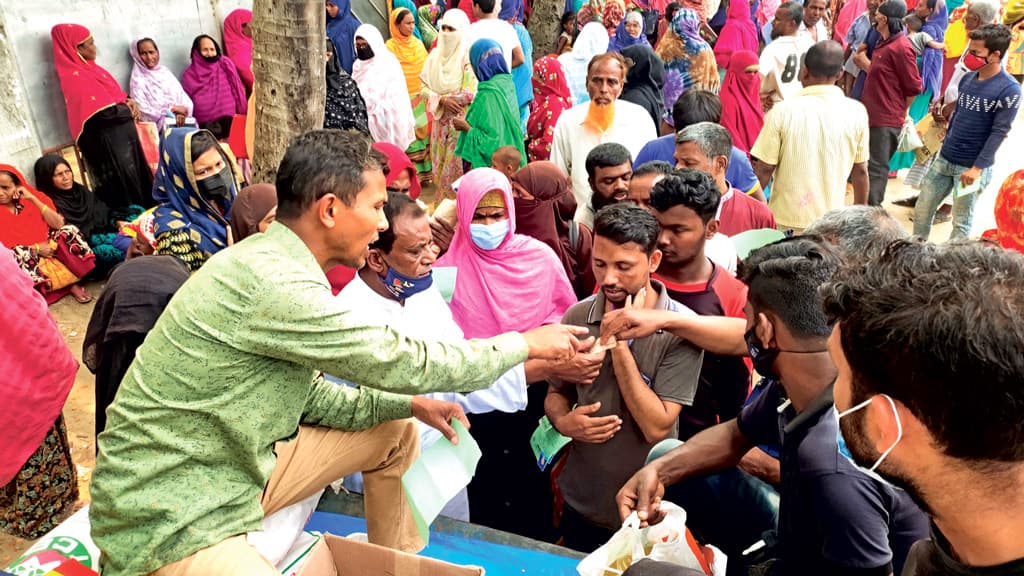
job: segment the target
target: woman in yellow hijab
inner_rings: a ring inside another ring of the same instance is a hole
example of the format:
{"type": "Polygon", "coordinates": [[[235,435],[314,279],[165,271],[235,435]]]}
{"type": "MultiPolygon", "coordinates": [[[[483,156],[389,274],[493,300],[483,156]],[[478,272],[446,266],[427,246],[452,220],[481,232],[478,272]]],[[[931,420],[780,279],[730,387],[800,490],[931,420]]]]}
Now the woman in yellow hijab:
{"type": "Polygon", "coordinates": [[[416,139],[405,152],[415,164],[418,173],[422,175],[421,181],[429,181],[431,177],[431,164],[429,156],[430,120],[427,109],[428,94],[425,90],[421,76],[427,57],[427,52],[422,43],[414,34],[415,28],[415,18],[411,10],[405,7],[397,7],[390,13],[389,26],[391,38],[386,42],[387,49],[395,55],[401,65],[406,80],[407,88],[415,118],[416,139]]]}
{"type": "Polygon", "coordinates": [[[401,64],[406,80],[408,92],[411,98],[419,95],[422,89],[422,83],[420,75],[427,57],[427,52],[421,41],[414,36],[415,24],[415,18],[411,11],[406,8],[400,7],[392,11],[389,21],[389,26],[391,38],[386,42],[386,46],[397,58],[401,64]]]}

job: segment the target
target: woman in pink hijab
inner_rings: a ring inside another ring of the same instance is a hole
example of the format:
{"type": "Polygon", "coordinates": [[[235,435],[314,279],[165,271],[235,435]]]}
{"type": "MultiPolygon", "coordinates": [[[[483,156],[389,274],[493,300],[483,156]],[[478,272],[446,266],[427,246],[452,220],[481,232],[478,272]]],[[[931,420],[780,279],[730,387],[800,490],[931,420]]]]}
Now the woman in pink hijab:
{"type": "Polygon", "coordinates": [[[0,292],[5,296],[5,305],[0,308],[0,371],[4,376],[4,383],[0,388],[0,479],[0,526],[4,532],[26,539],[37,539],[70,515],[78,495],[77,477],[61,412],[74,381],[78,365],[48,310],[46,302],[17,264],[11,251],[0,243],[0,292]]]}
{"type": "Polygon", "coordinates": [[[511,331],[524,331],[560,321],[564,312],[577,301],[561,262],[549,246],[538,240],[515,233],[515,207],[509,179],[502,173],[490,168],[480,168],[471,171],[456,182],[458,224],[449,250],[434,267],[456,267],[458,271],[451,306],[454,318],[468,338],[485,338],[511,331]]]}
{"type": "Polygon", "coordinates": [[[245,9],[236,9],[229,14],[225,20],[223,34],[225,53],[236,66],[240,77],[245,87],[247,95],[251,94],[254,81],[254,76],[252,71],[253,49],[251,24],[253,17],[251,10],[245,9]]]}
{"type": "Polygon", "coordinates": [[[728,70],[731,54],[738,51],[758,52],[758,36],[757,29],[751,17],[749,3],[745,0],[730,0],[726,15],[727,20],[719,35],[714,47],[714,52],[717,64],[719,70],[728,70]]]}

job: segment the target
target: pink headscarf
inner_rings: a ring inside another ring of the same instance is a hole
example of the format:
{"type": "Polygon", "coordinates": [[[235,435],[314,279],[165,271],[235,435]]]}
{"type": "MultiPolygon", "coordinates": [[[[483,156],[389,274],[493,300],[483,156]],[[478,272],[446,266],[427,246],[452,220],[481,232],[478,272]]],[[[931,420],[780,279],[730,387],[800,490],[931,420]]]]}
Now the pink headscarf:
{"type": "Polygon", "coordinates": [[[0,486],[4,486],[14,478],[28,459],[37,449],[60,414],[74,381],[78,365],[49,312],[45,300],[33,287],[32,282],[15,261],[11,251],[0,245],[0,291],[8,301],[0,309],[0,371],[4,376],[4,384],[0,388],[0,466],[0,486]]]}
{"type": "Polygon", "coordinates": [[[838,17],[836,20],[833,39],[846,47],[846,34],[852,25],[853,21],[867,10],[867,5],[866,0],[849,0],[840,10],[838,17]]]}
{"type": "Polygon", "coordinates": [[[759,29],[763,28],[767,23],[772,21],[781,3],[781,0],[761,0],[759,5],[755,13],[757,24],[759,29]]]}
{"type": "Polygon", "coordinates": [[[450,306],[455,320],[468,338],[485,338],[512,331],[525,331],[547,324],[559,322],[565,311],[577,301],[561,262],[549,246],[531,237],[515,234],[515,208],[509,180],[505,175],[491,168],[477,168],[456,181],[458,225],[449,250],[435,265],[440,267],[451,266],[458,268],[456,285],[450,306]],[[483,197],[495,189],[502,193],[509,218],[509,234],[495,250],[482,250],[471,240],[470,227],[475,210],[483,197]]]}
{"type": "Polygon", "coordinates": [[[743,50],[758,53],[758,33],[750,14],[749,5],[746,1],[732,0],[729,4],[727,11],[727,20],[713,48],[719,70],[728,69],[731,55],[735,52],[743,50]]]}
{"type": "Polygon", "coordinates": [[[252,39],[244,35],[242,31],[243,25],[252,21],[253,15],[251,10],[239,8],[231,12],[224,21],[224,46],[226,54],[236,66],[240,77],[247,89],[251,91],[254,81],[252,69],[253,47],[252,39]]]}

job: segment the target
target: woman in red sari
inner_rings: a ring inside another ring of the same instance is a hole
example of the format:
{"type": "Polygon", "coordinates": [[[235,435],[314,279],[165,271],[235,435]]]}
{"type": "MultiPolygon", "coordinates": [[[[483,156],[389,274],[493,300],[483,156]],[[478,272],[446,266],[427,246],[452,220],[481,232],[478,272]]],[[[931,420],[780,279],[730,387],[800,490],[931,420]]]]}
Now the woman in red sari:
{"type": "Polygon", "coordinates": [[[140,113],[134,101],[128,98],[114,77],[107,71],[96,63],[97,50],[93,37],[87,28],[76,24],[57,24],[51,32],[55,65],[66,104],[68,127],[84,158],[95,193],[111,210],[116,219],[126,219],[139,209],[128,208],[133,205],[153,206],[152,192],[153,178],[141,146],[135,123],[140,113]]]}
{"type": "Polygon", "coordinates": [[[758,69],[759,61],[756,53],[742,50],[730,54],[730,60],[720,94],[722,105],[722,117],[720,123],[728,129],[733,139],[733,145],[748,154],[763,127],[764,117],[759,94],[761,79],[758,69]]]}
{"type": "Polygon", "coordinates": [[[81,278],[95,267],[95,256],[76,227],[66,224],[50,199],[30,186],[20,172],[12,166],[0,164],[0,242],[12,250],[20,267],[31,279],[35,288],[45,296],[48,303],[54,303],[69,292],[81,303],[87,303],[93,299],[78,282],[81,278]]]}

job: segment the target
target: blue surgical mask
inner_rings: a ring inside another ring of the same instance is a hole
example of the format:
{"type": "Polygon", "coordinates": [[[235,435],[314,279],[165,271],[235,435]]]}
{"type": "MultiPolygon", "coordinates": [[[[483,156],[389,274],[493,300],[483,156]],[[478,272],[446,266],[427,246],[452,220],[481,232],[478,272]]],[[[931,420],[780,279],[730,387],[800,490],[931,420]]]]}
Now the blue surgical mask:
{"type": "Polygon", "coordinates": [[[405,300],[430,288],[433,282],[432,272],[424,276],[417,278],[411,278],[397,272],[389,264],[387,273],[383,281],[385,288],[394,296],[400,300],[405,300]]]}
{"type": "Polygon", "coordinates": [[[504,240],[508,235],[510,228],[510,221],[507,219],[489,224],[470,224],[470,234],[473,242],[481,249],[490,251],[496,249],[504,240]]]}
{"type": "Polygon", "coordinates": [[[892,484],[883,478],[875,471],[896,446],[902,438],[903,432],[902,424],[894,401],[887,394],[881,394],[889,403],[893,411],[897,427],[897,438],[878,458],[870,468],[865,468],[856,462],[848,448],[842,433],[841,425],[838,425],[841,418],[866,407],[872,402],[871,398],[842,412],[833,406],[833,410],[837,419],[837,443],[839,453],[865,474],[890,486],[892,484]]]}

